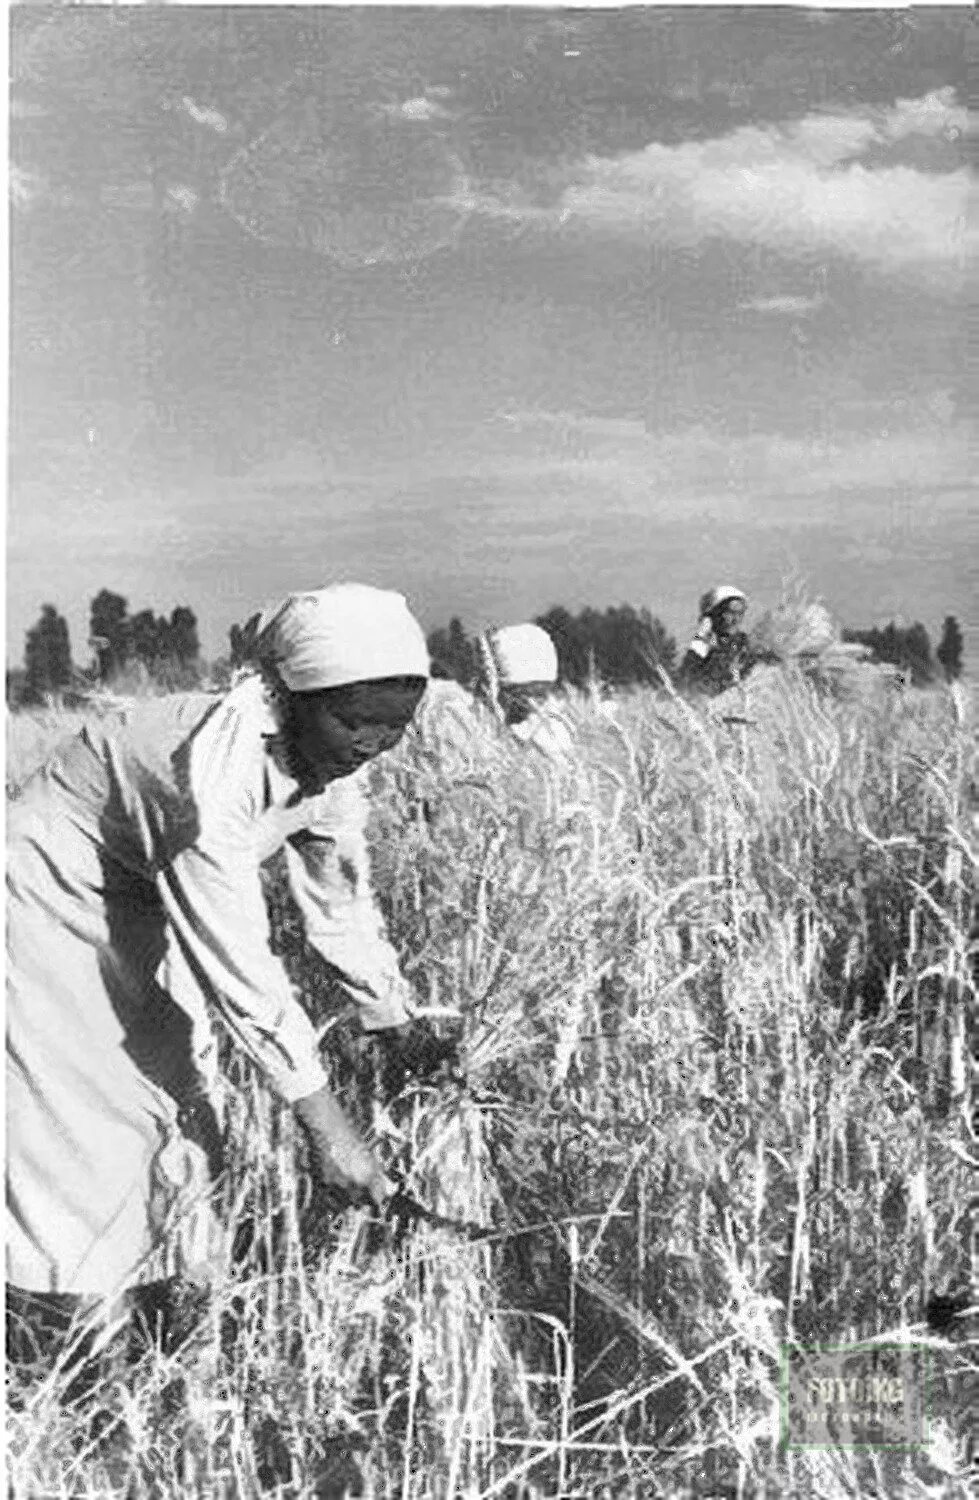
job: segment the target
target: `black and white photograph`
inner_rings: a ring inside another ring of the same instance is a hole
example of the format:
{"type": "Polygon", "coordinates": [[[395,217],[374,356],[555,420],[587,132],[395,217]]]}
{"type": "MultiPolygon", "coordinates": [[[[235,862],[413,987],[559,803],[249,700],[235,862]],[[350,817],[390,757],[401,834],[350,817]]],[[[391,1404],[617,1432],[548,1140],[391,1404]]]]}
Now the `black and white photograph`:
{"type": "Polygon", "coordinates": [[[976,245],[970,6],[22,3],[8,7],[8,278],[6,588],[5,1476],[9,1500],[603,1500],[790,1496],[805,1500],[967,1500],[977,1461],[970,1413],[979,1376],[974,1015],[979,993],[979,591],[975,365],[968,352],[976,245]]]}

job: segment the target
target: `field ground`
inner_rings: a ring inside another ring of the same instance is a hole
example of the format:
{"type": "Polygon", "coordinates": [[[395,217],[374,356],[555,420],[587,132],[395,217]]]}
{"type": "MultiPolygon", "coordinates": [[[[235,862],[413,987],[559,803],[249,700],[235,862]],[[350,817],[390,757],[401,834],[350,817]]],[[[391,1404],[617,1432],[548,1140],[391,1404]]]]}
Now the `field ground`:
{"type": "MultiPolygon", "coordinates": [[[[64,1376],[12,1379],[7,1468],[11,1496],[376,1496],[378,1500],[507,1496],[966,1496],[970,1460],[967,1413],[976,1382],[975,1323],[946,1314],[970,1290],[968,1009],[975,999],[976,737],[968,703],[944,691],[821,698],[802,678],[770,670],[703,712],[652,692],[569,704],[579,747],[573,765],[539,765],[491,736],[436,756],[432,741],[411,740],[377,770],[376,872],[392,933],[424,1004],[463,1017],[465,1085],[379,1102],[376,1060],[336,1002],[326,970],[306,951],[276,869],[268,876],[275,942],[318,1021],[344,1097],[422,1199],[441,1212],[500,1227],[499,1238],[473,1245],[449,1230],[420,1226],[401,1243],[351,1212],[304,1251],[297,1230],[304,1186],[292,1121],[241,1063],[229,1062],[225,1250],[213,1264],[213,1309],[181,1360],[154,1351],[128,1372],[107,1356],[99,1386],[73,1406],[62,1403],[64,1376]],[[780,1444],[780,1347],[884,1338],[927,1345],[931,1367],[929,1443],[920,1451],[799,1450],[780,1444]],[[259,1227],[248,1256],[231,1268],[231,1234],[246,1218],[259,1227]]],[[[18,715],[8,722],[8,796],[68,725],[63,717],[18,715]]]]}

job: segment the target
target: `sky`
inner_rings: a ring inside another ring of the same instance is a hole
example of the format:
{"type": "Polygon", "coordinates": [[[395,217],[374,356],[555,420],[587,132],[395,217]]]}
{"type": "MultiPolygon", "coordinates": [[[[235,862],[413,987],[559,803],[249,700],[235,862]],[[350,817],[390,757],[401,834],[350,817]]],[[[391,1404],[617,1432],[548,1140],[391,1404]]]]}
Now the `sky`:
{"type": "Polygon", "coordinates": [[[740,584],[761,612],[795,574],[847,625],[921,619],[936,638],[946,613],[956,614],[979,661],[978,528],[970,452],[976,426],[966,363],[968,151],[965,8],[862,13],[761,8],[583,10],[77,7],[12,11],[10,122],[11,268],[7,659],[15,662],[43,602],[67,615],[76,661],[87,661],[88,602],[107,586],[139,608],[193,607],[208,656],[225,650],[228,626],[287,592],[347,577],[402,589],[428,628],[458,615],[473,628],[525,618],[552,605],[645,604],[681,638],[696,626],[696,597],[716,581],[740,584]]]}

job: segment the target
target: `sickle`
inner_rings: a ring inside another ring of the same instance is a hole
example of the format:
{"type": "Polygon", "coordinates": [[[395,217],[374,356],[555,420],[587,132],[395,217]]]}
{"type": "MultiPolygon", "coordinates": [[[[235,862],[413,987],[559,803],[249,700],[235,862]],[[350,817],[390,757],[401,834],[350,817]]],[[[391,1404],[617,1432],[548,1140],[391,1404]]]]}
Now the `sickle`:
{"type": "Polygon", "coordinates": [[[471,1243],[505,1240],[571,1223],[576,1224],[616,1217],[626,1217],[624,1213],[575,1215],[564,1219],[542,1221],[506,1230],[440,1214],[423,1204],[404,1189],[398,1189],[385,1205],[384,1216],[420,1221],[433,1227],[452,1231],[461,1234],[471,1243]]]}

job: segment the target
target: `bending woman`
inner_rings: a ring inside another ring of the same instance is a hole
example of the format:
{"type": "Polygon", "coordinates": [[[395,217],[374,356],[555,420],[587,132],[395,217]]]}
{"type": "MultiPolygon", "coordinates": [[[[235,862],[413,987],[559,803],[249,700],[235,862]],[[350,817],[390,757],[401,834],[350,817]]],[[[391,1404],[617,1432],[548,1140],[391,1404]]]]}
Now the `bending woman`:
{"type": "Polygon", "coordinates": [[[311,941],[340,976],[367,1030],[409,1035],[408,991],[371,894],[359,767],[398,742],[422,698],[430,668],[423,633],[400,595],[351,584],[293,596],[249,629],[261,669],[221,697],[161,698],[81,730],[28,782],[8,818],[7,1281],[24,1291],[95,1296],[114,1294],[141,1280],[179,1193],[216,1142],[191,1139],[214,1052],[207,1014],[209,1005],[305,1127],[318,1176],[354,1197],[382,1203],[391,1189],[377,1160],[339,1107],[326,1082],[314,1032],[270,946],[259,864],[284,845],[292,887],[311,941]]]}
{"type": "Polygon", "coordinates": [[[549,634],[541,627],[531,622],[493,629],[479,640],[480,669],[476,690],[479,697],[498,713],[516,741],[556,761],[573,750],[573,739],[567,724],[552,707],[559,674],[558,653],[549,634]]]}
{"type": "Polygon", "coordinates": [[[535,751],[556,764],[573,752],[573,735],[553,703],[559,675],[557,651],[548,633],[532,622],[495,628],[477,638],[474,668],[466,688],[453,681],[434,683],[414,726],[443,770],[470,768],[474,754],[494,726],[502,735],[504,744],[535,751]]]}

